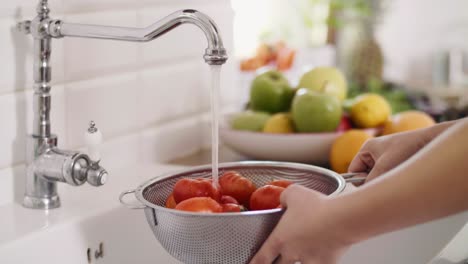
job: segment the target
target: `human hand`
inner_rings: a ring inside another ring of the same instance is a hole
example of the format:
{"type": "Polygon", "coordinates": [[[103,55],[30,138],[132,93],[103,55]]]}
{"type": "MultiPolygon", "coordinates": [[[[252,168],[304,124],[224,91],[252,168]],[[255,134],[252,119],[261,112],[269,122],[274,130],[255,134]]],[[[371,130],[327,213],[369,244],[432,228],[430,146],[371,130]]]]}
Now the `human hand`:
{"type": "Polygon", "coordinates": [[[368,172],[366,182],[372,180],[397,166],[417,152],[427,144],[431,140],[425,135],[425,131],[421,130],[412,131],[379,137],[368,140],[353,159],[348,169],[349,172],[368,172]]]}
{"type": "Polygon", "coordinates": [[[249,264],[264,264],[275,263],[282,264],[286,263],[291,264],[298,262],[305,264],[335,264],[351,243],[347,236],[347,232],[339,222],[338,217],[334,217],[334,211],[330,206],[331,199],[317,192],[298,185],[291,185],[281,194],[281,202],[286,211],[275,228],[256,255],[249,264]]]}

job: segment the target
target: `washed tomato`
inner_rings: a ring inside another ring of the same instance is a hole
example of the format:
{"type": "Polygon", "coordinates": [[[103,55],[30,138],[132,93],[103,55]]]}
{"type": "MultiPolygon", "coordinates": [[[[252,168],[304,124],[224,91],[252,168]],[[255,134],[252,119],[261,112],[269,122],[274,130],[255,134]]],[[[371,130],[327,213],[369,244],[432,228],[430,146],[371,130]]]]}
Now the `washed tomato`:
{"type": "Polygon", "coordinates": [[[231,196],[227,195],[222,195],[220,201],[221,204],[228,204],[230,203],[239,205],[239,203],[236,199],[231,196]]]}
{"type": "Polygon", "coordinates": [[[206,179],[198,178],[200,179],[195,179],[183,178],[176,182],[173,191],[174,199],[177,204],[187,199],[195,197],[210,197],[219,202],[220,197],[220,193],[218,189],[214,187],[210,180],[206,179]]]}
{"type": "Polygon", "coordinates": [[[238,173],[234,171],[228,171],[223,173],[219,179],[219,186],[220,184],[222,194],[231,196],[236,199],[239,203],[243,205],[248,206],[249,201],[251,194],[257,189],[254,183],[248,179],[242,176],[238,173]]]}
{"type": "Polygon", "coordinates": [[[272,185],[280,187],[286,188],[290,185],[294,183],[288,180],[273,180],[273,181],[267,184],[268,185],[272,185]]]}
{"type": "Polygon", "coordinates": [[[168,197],[165,204],[166,208],[174,209],[176,207],[177,203],[176,203],[172,192],[168,197]]]}
{"type": "Polygon", "coordinates": [[[178,210],[193,212],[210,213],[218,213],[223,212],[223,208],[218,202],[213,199],[209,197],[194,197],[185,200],[177,204],[178,205],[174,208],[178,210]]]}
{"type": "Polygon", "coordinates": [[[250,210],[264,210],[277,208],[280,204],[280,196],[282,192],[285,188],[272,185],[265,185],[255,191],[252,195],[250,199],[250,210]]]}
{"type": "Polygon", "coordinates": [[[245,211],[242,209],[244,209],[242,205],[231,203],[224,203],[226,204],[221,204],[223,211],[224,212],[238,212],[245,211]]]}

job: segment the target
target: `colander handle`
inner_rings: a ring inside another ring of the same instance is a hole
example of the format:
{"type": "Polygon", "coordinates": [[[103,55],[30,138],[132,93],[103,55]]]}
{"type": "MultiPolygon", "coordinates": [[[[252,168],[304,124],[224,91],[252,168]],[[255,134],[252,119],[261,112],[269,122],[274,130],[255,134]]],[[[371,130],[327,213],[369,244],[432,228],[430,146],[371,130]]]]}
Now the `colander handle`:
{"type": "Polygon", "coordinates": [[[136,190],[129,190],[122,192],[119,196],[119,200],[121,204],[122,204],[128,208],[133,209],[143,209],[147,206],[140,204],[130,204],[125,202],[123,198],[128,194],[135,193],[136,190]]]}
{"type": "Polygon", "coordinates": [[[367,173],[343,173],[345,174],[341,174],[341,175],[345,180],[347,183],[363,183],[366,179],[367,173]]]}

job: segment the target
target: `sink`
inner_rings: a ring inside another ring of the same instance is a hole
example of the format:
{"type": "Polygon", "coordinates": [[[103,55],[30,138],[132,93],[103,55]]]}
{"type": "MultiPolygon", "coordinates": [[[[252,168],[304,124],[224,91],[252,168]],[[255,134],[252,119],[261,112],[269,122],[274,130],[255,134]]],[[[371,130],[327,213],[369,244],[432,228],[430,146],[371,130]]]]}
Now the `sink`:
{"type": "MultiPolygon", "coordinates": [[[[156,165],[141,167],[137,173],[135,168],[112,173],[114,177],[108,184],[99,190],[94,188],[85,188],[79,191],[73,190],[61,190],[63,194],[63,207],[46,213],[42,211],[25,209],[15,204],[0,208],[0,263],[11,264],[29,263],[60,264],[84,264],[89,263],[104,264],[137,263],[142,264],[157,263],[174,264],[179,262],[170,256],[153,236],[144,216],[143,210],[132,210],[122,207],[117,201],[118,194],[123,190],[135,187],[144,180],[181,167],[156,165]],[[137,177],[127,177],[130,173],[141,175],[137,177]]],[[[346,254],[340,263],[349,264],[373,263],[386,264],[394,263],[405,264],[426,263],[437,255],[451,239],[468,221],[468,212],[458,215],[378,237],[354,246],[346,254]]]]}
{"type": "MultiPolygon", "coordinates": [[[[341,263],[346,264],[370,263],[389,264],[419,264],[428,263],[438,255],[442,250],[463,227],[468,221],[468,213],[462,213],[457,215],[402,230],[377,237],[356,245],[351,248],[345,255],[341,263]]],[[[468,233],[466,231],[464,243],[468,246],[468,233]]],[[[463,254],[468,257],[468,247],[465,247],[463,254]]]]}
{"type": "Polygon", "coordinates": [[[141,210],[129,210],[125,208],[116,208],[84,220],[47,230],[0,248],[0,263],[18,264],[23,263],[73,264],[94,263],[108,264],[125,263],[181,263],[171,258],[154,238],[141,210]],[[102,248],[99,247],[102,242],[102,248]]]}

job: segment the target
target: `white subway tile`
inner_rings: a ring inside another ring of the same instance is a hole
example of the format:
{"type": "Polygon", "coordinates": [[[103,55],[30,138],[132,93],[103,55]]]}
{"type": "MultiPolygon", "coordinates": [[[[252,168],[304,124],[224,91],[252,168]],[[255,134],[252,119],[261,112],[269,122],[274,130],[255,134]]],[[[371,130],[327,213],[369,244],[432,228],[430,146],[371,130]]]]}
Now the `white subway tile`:
{"type": "MultiPolygon", "coordinates": [[[[25,143],[27,135],[32,133],[33,106],[32,108],[33,90],[27,90],[29,91],[6,94],[0,97],[0,121],[3,125],[0,129],[0,146],[4,146],[0,150],[0,168],[25,161],[25,143]]],[[[52,91],[52,105],[51,116],[52,132],[59,135],[59,146],[66,142],[65,134],[64,95],[62,86],[56,86],[52,91]]]]}
{"type": "Polygon", "coordinates": [[[102,132],[105,139],[123,135],[138,128],[137,111],[138,106],[137,99],[138,90],[135,72],[123,75],[115,75],[97,79],[66,84],[65,90],[66,94],[66,101],[67,129],[69,146],[75,147],[83,145],[83,134],[87,127],[90,120],[94,120],[99,128],[102,132]]]}
{"type": "Polygon", "coordinates": [[[0,169],[0,206],[16,201],[16,202],[21,203],[23,196],[25,188],[24,184],[25,184],[25,165],[18,165],[20,166],[9,167],[4,169],[0,169]]]}
{"type": "MultiPolygon", "coordinates": [[[[69,13],[86,12],[97,10],[106,10],[113,9],[118,10],[131,8],[146,7],[159,6],[166,5],[180,5],[180,8],[195,8],[193,7],[205,3],[213,3],[213,0],[185,0],[176,2],[172,0],[137,0],[139,1],[131,0],[98,0],[100,1],[92,0],[62,0],[64,3],[64,11],[69,13]]],[[[223,2],[229,6],[229,0],[219,0],[215,2],[223,2]]]]}
{"type": "Polygon", "coordinates": [[[140,142],[140,151],[141,162],[165,162],[178,157],[188,155],[200,149],[202,145],[202,134],[201,118],[198,116],[193,116],[185,119],[172,122],[150,129],[145,130],[141,133],[140,142]]]}
{"type": "Polygon", "coordinates": [[[93,0],[63,0],[63,6],[64,12],[69,13],[76,13],[89,12],[103,10],[108,10],[131,9],[136,7],[134,6],[144,6],[143,1],[139,0],[140,1],[130,0],[101,0],[97,1],[93,0]]]}
{"type": "Polygon", "coordinates": [[[31,93],[21,92],[16,93],[11,93],[0,96],[0,121],[3,125],[0,129],[0,149],[0,168],[2,168],[24,161],[25,153],[25,142],[27,134],[27,127],[32,121],[32,113],[27,110],[31,109],[27,105],[27,97],[32,96],[31,93]]]}
{"type": "MultiPolygon", "coordinates": [[[[0,6],[0,17],[14,17],[20,19],[27,19],[31,20],[36,14],[36,7],[40,0],[9,0],[7,1],[2,1],[2,4],[0,6]]],[[[58,13],[62,12],[62,0],[48,0],[49,7],[53,13],[58,13]]]]}
{"type": "Polygon", "coordinates": [[[0,206],[14,201],[14,195],[15,191],[14,186],[14,176],[13,167],[9,167],[4,169],[0,170],[0,206]]]}
{"type": "Polygon", "coordinates": [[[2,47],[0,50],[0,56],[3,62],[1,69],[2,73],[2,77],[0,79],[0,93],[13,92],[11,91],[23,90],[32,85],[32,37],[20,33],[15,30],[16,20],[8,18],[6,19],[0,19],[0,31],[2,47]]]}
{"type": "Polygon", "coordinates": [[[109,140],[104,142],[101,149],[102,160],[102,164],[111,174],[112,170],[133,165],[139,162],[139,137],[140,137],[139,133],[126,134],[127,135],[109,140]]]}
{"type": "MultiPolygon", "coordinates": [[[[64,44],[65,64],[65,76],[68,81],[72,80],[75,81],[100,76],[107,74],[113,74],[117,72],[134,71],[137,64],[137,45],[142,45],[139,43],[109,40],[83,39],[77,38],[65,37],[63,40],[64,44]]],[[[107,12],[100,12],[80,14],[74,14],[66,15],[65,21],[69,22],[78,23],[99,24],[113,26],[136,27],[136,11],[125,11],[113,12],[109,11],[107,12]]]]}
{"type": "MultiPolygon", "coordinates": [[[[134,133],[126,134],[126,135],[114,138],[103,141],[99,148],[101,156],[101,160],[100,164],[111,174],[115,171],[122,168],[127,168],[134,165],[140,161],[139,150],[140,135],[139,131],[134,133]]],[[[83,147],[78,148],[78,150],[84,152],[82,153],[87,153],[87,149],[84,145],[83,147]]]]}
{"type": "Polygon", "coordinates": [[[141,83],[142,88],[140,93],[138,93],[139,99],[139,114],[141,124],[145,126],[179,117],[197,112],[200,108],[200,91],[201,82],[199,74],[199,64],[195,62],[185,62],[187,63],[173,64],[162,67],[149,69],[140,73],[141,83]]]}

